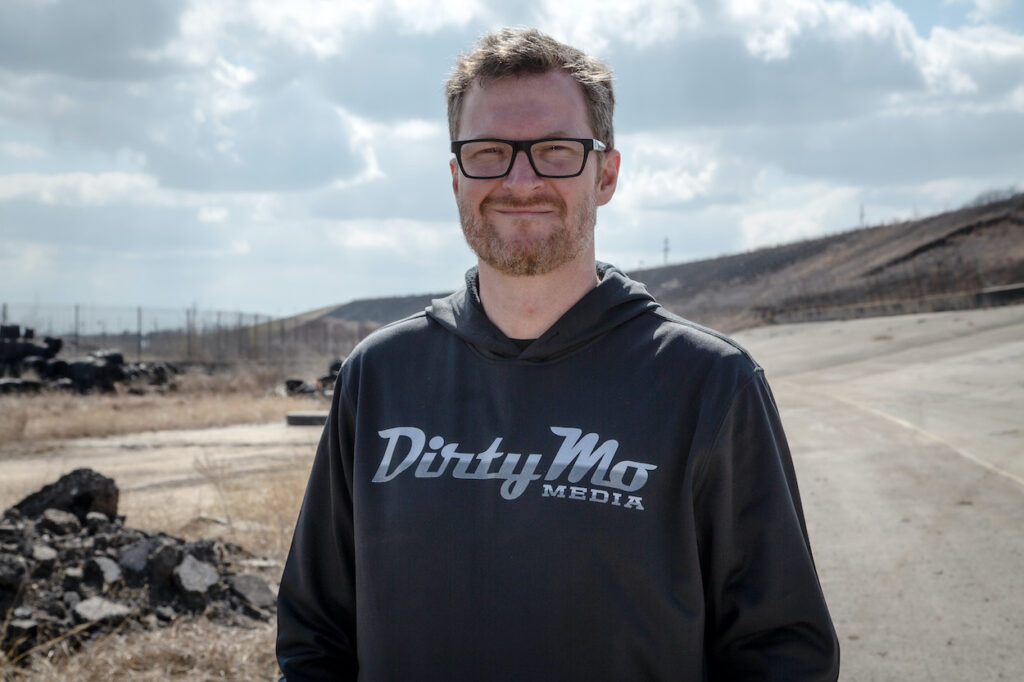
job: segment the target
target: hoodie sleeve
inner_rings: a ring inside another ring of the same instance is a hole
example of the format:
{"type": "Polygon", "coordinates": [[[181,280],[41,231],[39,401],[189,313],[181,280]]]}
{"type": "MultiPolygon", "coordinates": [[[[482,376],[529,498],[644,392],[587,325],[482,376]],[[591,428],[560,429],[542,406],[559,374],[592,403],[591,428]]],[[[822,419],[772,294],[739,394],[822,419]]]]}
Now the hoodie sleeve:
{"type": "Polygon", "coordinates": [[[789,449],[769,387],[759,368],[736,394],[695,477],[695,502],[707,607],[706,640],[709,680],[835,681],[840,667],[838,643],[814,566],[789,449]]]}
{"type": "Polygon", "coordinates": [[[281,581],[278,599],[277,659],[288,682],[301,682],[307,680],[355,680],[357,676],[354,543],[352,491],[352,452],[353,410],[339,379],[328,420],[318,447],[281,581]]]}

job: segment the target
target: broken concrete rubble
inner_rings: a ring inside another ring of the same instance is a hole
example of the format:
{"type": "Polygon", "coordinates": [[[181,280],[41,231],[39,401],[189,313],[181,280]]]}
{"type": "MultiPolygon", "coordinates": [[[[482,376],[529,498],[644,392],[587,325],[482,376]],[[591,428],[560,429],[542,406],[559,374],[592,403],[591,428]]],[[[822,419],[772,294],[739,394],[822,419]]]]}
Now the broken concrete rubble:
{"type": "Polygon", "coordinates": [[[126,625],[131,628],[160,627],[182,617],[202,615],[229,624],[243,624],[251,619],[270,620],[275,604],[274,594],[262,577],[245,571],[244,563],[253,557],[235,544],[205,539],[192,542],[161,533],[127,527],[117,512],[118,489],[112,480],[87,469],[79,469],[28,497],[0,514],[0,625],[0,652],[10,659],[70,633],[76,642],[126,625]]]}

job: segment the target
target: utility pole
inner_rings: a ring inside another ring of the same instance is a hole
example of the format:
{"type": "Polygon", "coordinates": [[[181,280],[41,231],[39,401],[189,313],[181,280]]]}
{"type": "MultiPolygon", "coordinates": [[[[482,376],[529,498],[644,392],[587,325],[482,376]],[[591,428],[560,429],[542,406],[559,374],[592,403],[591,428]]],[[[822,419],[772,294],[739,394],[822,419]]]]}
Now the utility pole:
{"type": "Polygon", "coordinates": [[[667,236],[664,238],[663,249],[663,261],[666,266],[668,261],[669,247],[669,240],[667,236]]]}

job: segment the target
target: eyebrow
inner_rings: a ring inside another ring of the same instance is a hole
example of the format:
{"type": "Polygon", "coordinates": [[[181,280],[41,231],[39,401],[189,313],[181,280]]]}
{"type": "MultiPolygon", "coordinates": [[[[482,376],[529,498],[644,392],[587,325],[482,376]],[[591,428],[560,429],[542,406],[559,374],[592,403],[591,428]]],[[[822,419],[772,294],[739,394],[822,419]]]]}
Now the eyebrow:
{"type": "MultiPolygon", "coordinates": [[[[521,139],[529,139],[533,140],[551,138],[585,139],[588,139],[587,136],[580,136],[570,133],[562,131],[555,131],[533,138],[518,138],[521,139]]],[[[514,139],[495,135],[480,135],[473,138],[466,138],[469,139],[475,140],[498,139],[514,139]]]]}

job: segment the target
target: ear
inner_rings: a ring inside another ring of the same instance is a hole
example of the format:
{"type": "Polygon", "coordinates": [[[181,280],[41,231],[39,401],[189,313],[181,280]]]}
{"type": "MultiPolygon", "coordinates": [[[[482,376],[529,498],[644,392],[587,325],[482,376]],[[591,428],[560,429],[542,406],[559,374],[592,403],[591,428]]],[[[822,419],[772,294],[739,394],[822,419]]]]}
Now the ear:
{"type": "Polygon", "coordinates": [[[616,148],[603,152],[604,157],[600,167],[597,186],[597,205],[600,206],[607,204],[611,199],[616,189],[621,157],[620,153],[616,148]]]}
{"type": "Polygon", "coordinates": [[[452,184],[453,192],[457,197],[458,191],[459,171],[456,159],[454,157],[449,160],[450,169],[452,176],[452,184]]]}

